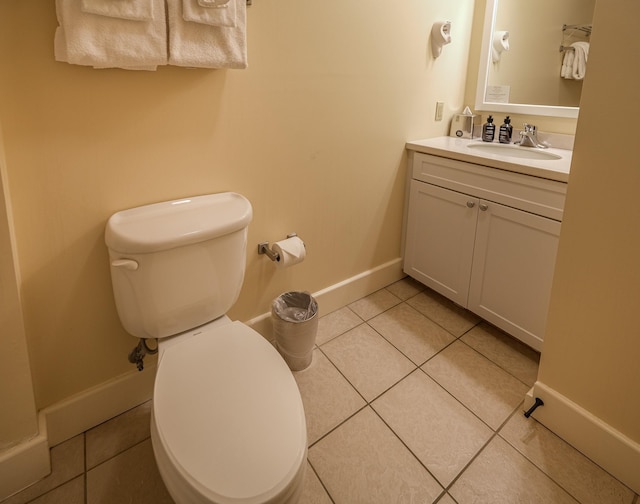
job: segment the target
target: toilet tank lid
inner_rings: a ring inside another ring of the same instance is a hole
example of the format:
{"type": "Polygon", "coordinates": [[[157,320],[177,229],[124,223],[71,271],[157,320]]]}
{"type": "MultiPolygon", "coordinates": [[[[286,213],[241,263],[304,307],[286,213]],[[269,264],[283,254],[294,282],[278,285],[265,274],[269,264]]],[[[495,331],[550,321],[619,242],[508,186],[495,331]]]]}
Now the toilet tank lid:
{"type": "Polygon", "coordinates": [[[250,202],[242,195],[231,192],[213,194],[191,197],[147,205],[117,212],[110,217],[106,226],[105,237],[106,245],[112,250],[124,253],[150,253],[196,243],[222,236],[244,228],[249,224],[252,218],[252,208],[250,202]]]}

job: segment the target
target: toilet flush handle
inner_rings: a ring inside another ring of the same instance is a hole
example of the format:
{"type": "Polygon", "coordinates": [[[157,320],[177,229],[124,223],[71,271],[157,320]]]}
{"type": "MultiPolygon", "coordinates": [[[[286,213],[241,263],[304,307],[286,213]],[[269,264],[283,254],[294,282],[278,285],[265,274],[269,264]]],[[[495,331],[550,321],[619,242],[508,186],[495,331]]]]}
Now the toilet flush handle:
{"type": "Polygon", "coordinates": [[[114,260],[111,264],[113,267],[122,268],[133,271],[137,270],[139,266],[138,262],[134,260],[130,259],[120,259],[118,260],[114,260]]]}

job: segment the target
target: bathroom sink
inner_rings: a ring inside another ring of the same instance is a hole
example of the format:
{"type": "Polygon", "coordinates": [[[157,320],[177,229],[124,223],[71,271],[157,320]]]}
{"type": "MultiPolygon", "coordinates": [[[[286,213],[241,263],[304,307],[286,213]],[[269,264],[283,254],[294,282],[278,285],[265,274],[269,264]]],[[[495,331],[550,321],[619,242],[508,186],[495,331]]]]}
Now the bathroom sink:
{"type": "Polygon", "coordinates": [[[470,149],[489,154],[535,160],[554,160],[563,159],[560,155],[537,148],[529,147],[524,147],[508,144],[484,143],[472,143],[467,146],[470,149]]]}

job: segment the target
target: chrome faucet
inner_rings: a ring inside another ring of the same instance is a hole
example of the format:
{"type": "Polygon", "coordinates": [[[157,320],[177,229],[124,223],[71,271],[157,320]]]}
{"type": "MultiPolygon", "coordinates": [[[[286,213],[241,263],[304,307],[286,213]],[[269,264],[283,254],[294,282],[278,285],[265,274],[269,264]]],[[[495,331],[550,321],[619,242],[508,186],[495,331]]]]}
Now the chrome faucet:
{"type": "Polygon", "coordinates": [[[542,144],[538,141],[537,135],[537,131],[536,126],[526,123],[524,123],[523,128],[524,128],[520,133],[520,141],[515,143],[521,145],[519,146],[528,147],[541,148],[543,149],[549,146],[542,144]]]}

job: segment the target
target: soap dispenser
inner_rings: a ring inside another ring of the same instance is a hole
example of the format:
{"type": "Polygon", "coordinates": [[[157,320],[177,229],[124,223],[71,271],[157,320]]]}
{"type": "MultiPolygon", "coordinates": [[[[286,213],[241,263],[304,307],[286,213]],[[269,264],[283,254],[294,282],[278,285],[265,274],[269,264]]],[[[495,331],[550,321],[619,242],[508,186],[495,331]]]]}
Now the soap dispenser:
{"type": "Polygon", "coordinates": [[[482,131],[482,140],[486,142],[493,142],[495,134],[495,126],[493,123],[493,116],[489,115],[486,122],[483,126],[482,131]]]}
{"type": "Polygon", "coordinates": [[[508,116],[504,119],[504,124],[500,126],[499,131],[499,142],[502,143],[507,144],[511,143],[512,135],[512,127],[510,123],[510,117],[508,116]]]}

